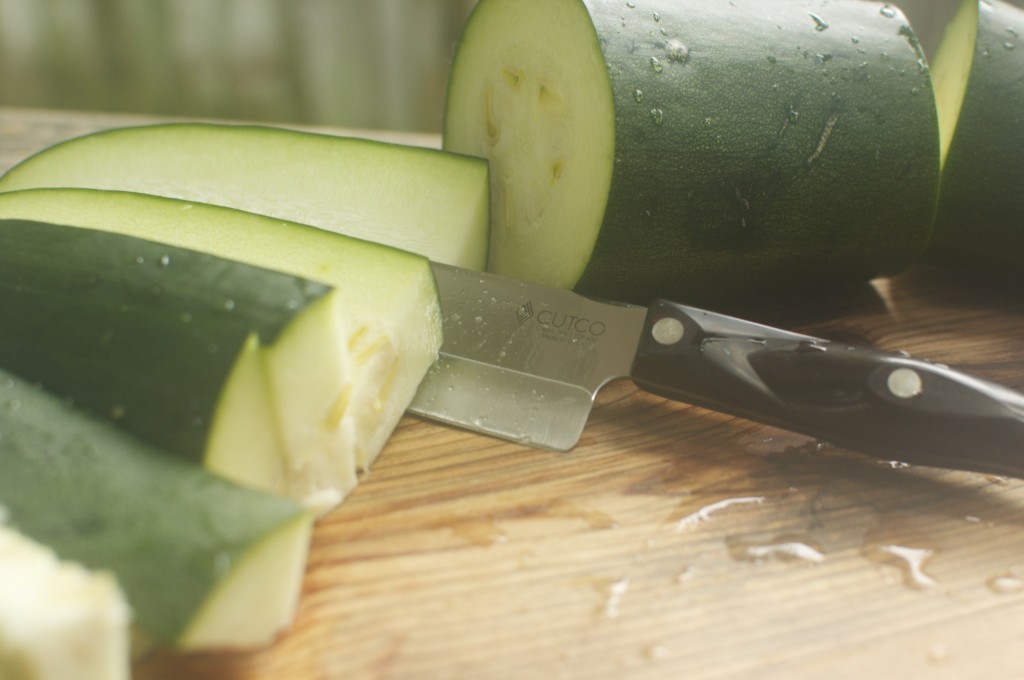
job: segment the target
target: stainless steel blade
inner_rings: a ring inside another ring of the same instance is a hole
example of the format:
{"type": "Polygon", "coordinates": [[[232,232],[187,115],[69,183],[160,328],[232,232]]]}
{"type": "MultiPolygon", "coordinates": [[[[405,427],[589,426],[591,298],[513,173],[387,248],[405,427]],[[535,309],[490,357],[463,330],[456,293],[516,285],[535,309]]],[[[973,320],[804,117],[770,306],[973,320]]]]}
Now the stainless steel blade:
{"type": "Polygon", "coordinates": [[[599,389],[613,379],[628,376],[645,320],[646,308],[594,301],[571,292],[434,263],[434,271],[440,293],[445,337],[440,357],[424,380],[410,408],[412,413],[490,435],[554,450],[568,450],[577,443],[599,389]]]}

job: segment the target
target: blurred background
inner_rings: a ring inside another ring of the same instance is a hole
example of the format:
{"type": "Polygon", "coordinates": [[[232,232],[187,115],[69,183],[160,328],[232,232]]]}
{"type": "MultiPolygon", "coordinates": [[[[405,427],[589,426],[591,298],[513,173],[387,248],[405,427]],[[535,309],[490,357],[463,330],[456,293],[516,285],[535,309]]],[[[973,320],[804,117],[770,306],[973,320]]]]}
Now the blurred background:
{"type": "MultiPolygon", "coordinates": [[[[429,132],[439,132],[447,74],[460,29],[476,0],[0,0],[0,106],[16,106],[162,114],[429,132]]],[[[927,52],[933,49],[956,0],[903,0],[897,4],[909,14],[927,52]]]]}

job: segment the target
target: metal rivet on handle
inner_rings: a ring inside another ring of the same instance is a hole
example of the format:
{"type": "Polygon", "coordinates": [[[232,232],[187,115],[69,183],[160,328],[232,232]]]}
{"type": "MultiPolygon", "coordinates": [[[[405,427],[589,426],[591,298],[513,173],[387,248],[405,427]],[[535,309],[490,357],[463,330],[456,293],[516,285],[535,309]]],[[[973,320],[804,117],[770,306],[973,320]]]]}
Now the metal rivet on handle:
{"type": "Polygon", "coordinates": [[[685,331],[683,324],[677,318],[667,317],[659,320],[653,325],[651,333],[654,340],[661,345],[669,346],[677,343],[684,337],[685,331]]]}
{"type": "Polygon", "coordinates": [[[916,371],[909,368],[898,368],[888,375],[887,386],[890,392],[895,396],[902,399],[909,399],[919,396],[923,391],[923,385],[921,375],[916,371]]]}

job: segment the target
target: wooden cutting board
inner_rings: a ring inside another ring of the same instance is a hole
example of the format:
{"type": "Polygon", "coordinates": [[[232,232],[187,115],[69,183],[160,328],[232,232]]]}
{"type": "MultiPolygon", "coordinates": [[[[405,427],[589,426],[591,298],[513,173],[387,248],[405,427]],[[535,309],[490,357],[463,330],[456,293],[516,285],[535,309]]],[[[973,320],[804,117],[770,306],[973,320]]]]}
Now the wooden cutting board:
{"type": "MultiPolygon", "coordinates": [[[[624,382],[602,392],[580,446],[568,454],[543,452],[407,418],[355,493],[317,526],[297,620],[275,645],[255,653],[182,656],[160,651],[139,660],[135,676],[148,679],[495,678],[1024,678],[1024,481],[987,475],[950,472],[872,460],[801,437],[640,393],[624,382]]],[[[943,362],[1024,390],[1024,300],[1021,295],[950,278],[922,267],[905,275],[828,298],[790,300],[749,310],[757,319],[831,338],[867,342],[943,362]]],[[[0,108],[0,170],[46,144],[89,130],[145,119],[0,108]]],[[[399,141],[436,145],[436,138],[402,136],[399,141]]]]}

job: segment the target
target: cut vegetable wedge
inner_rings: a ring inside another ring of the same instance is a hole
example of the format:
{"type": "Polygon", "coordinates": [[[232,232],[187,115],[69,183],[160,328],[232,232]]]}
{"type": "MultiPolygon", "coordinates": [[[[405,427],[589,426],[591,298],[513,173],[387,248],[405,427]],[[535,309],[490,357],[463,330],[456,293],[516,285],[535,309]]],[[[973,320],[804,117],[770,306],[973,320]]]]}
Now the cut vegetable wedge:
{"type": "MultiPolygon", "coordinates": [[[[331,285],[353,333],[348,342],[355,357],[348,401],[352,417],[345,426],[351,428],[357,465],[364,470],[372,464],[414,394],[423,376],[436,358],[441,341],[440,307],[429,263],[419,256],[242,211],[134,193],[83,189],[37,189],[0,194],[0,217],[45,221],[118,233],[203,252],[331,285]]],[[[237,379],[246,379],[241,371],[237,379]]]]}
{"type": "Polygon", "coordinates": [[[141,630],[156,641],[189,649],[254,646],[270,642],[294,618],[312,527],[312,515],[293,502],[235,485],[210,474],[198,466],[148,446],[112,425],[74,409],[65,398],[53,396],[9,373],[0,373],[0,503],[6,508],[12,525],[25,535],[52,548],[61,559],[77,562],[91,569],[108,570],[117,577],[141,630]]]}
{"type": "MultiPolygon", "coordinates": [[[[319,242],[332,243],[306,261],[306,267],[320,267],[326,257],[345,272],[334,282],[351,284],[344,289],[175,246],[97,230],[34,222],[0,221],[0,319],[15,331],[0,336],[0,364],[65,396],[161,448],[205,461],[208,467],[235,480],[303,500],[323,511],[340,501],[356,483],[357,465],[368,466],[397,422],[434,357],[440,341],[436,293],[427,260],[414,255],[312,229],[288,229],[278,223],[230,210],[209,208],[223,220],[204,232],[206,238],[223,238],[251,223],[269,227],[263,234],[293,254],[319,242]]],[[[261,242],[259,229],[254,227],[245,243],[254,250],[261,242]]],[[[144,204],[167,200],[139,197],[144,204]]]]}
{"type": "Polygon", "coordinates": [[[92,572],[75,563],[59,560],[50,549],[4,526],[0,517],[0,679],[13,680],[129,680],[130,610],[115,580],[109,572],[92,572]]]}
{"type": "Polygon", "coordinates": [[[852,284],[906,268],[923,249],[930,232],[938,187],[939,147],[936,113],[925,58],[905,18],[895,7],[868,2],[683,0],[628,3],[616,0],[480,0],[466,26],[452,67],[444,124],[444,148],[490,159],[493,227],[489,267],[498,273],[578,290],[599,297],[645,302],[658,295],[711,304],[789,289],[852,284]]]}
{"type": "Polygon", "coordinates": [[[115,129],[84,136],[51,147],[20,163],[0,179],[0,191],[44,187],[78,187],[134,191],[232,207],[314,226],[419,253],[437,261],[480,270],[485,265],[489,228],[488,168],[484,161],[438,150],[268,127],[181,123],[115,129]]]}

